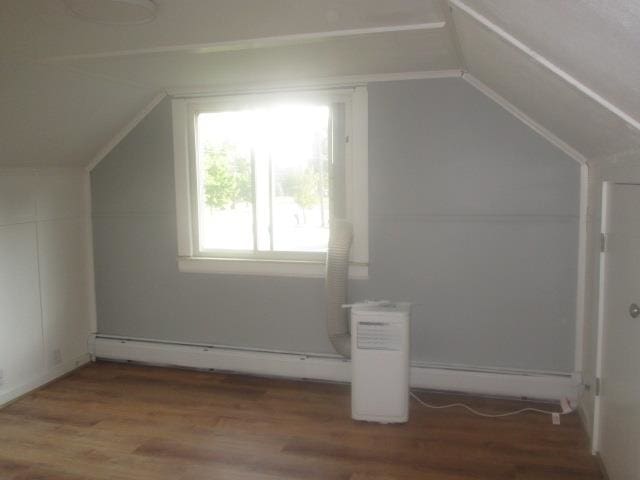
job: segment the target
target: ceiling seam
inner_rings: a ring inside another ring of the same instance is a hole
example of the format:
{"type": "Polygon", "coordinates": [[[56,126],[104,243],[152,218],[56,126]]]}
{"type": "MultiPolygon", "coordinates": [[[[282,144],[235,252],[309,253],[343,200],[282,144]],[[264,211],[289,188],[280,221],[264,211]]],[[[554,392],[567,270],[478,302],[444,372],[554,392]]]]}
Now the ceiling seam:
{"type": "Polygon", "coordinates": [[[514,105],[468,72],[464,72],[462,78],[478,90],[514,116],[550,143],[558,148],[581,165],[586,165],[589,163],[587,158],[576,149],[561,139],[527,115],[514,105]]]}
{"type": "Polygon", "coordinates": [[[452,43],[457,59],[463,72],[468,70],[467,62],[459,37],[452,13],[452,7],[447,0],[442,0],[443,15],[449,27],[448,31],[450,40],[452,43]]]}
{"type": "Polygon", "coordinates": [[[11,61],[27,65],[42,67],[51,70],[62,70],[71,73],[91,78],[100,79],[134,88],[145,89],[153,89],[153,86],[126,80],[104,74],[99,74],[91,72],[88,72],[78,67],[71,65],[60,64],[48,62],[44,60],[35,58],[22,54],[16,54],[8,61],[11,61]]]}
{"type": "Polygon", "coordinates": [[[628,125],[636,130],[640,131],[640,122],[630,115],[615,105],[559,67],[542,55],[525,44],[496,24],[466,4],[461,0],[448,0],[451,4],[517,49],[561,78],[574,88],[622,120],[628,125]]]}
{"type": "MultiPolygon", "coordinates": [[[[152,87],[134,83],[104,75],[87,72],[69,65],[60,65],[47,63],[25,55],[20,54],[14,56],[14,60],[23,64],[37,66],[50,70],[65,71],[70,74],[92,79],[99,79],[112,84],[116,84],[136,89],[148,91],[157,89],[152,87]]],[[[44,141],[57,148],[64,147],[64,142],[60,142],[49,137],[43,136],[44,141]]],[[[102,158],[96,160],[105,148],[111,143],[109,142],[101,149],[92,162],[96,161],[96,165],[102,158]]],[[[104,106],[103,104],[91,113],[92,118],[103,110],[104,106]]],[[[106,156],[115,145],[112,145],[104,155],[106,156]]],[[[166,96],[166,92],[162,91],[163,96],[155,105],[166,96]]],[[[37,162],[32,164],[37,166],[37,162]]],[[[82,162],[78,162],[81,167],[82,162]]],[[[32,162],[26,163],[31,164],[32,162]]]]}
{"type": "Polygon", "coordinates": [[[633,148],[635,149],[624,150],[626,151],[617,152],[611,155],[603,156],[596,158],[595,161],[602,163],[623,163],[631,161],[636,161],[640,163],[640,148],[633,148]]]}
{"type": "Polygon", "coordinates": [[[158,47],[95,53],[78,54],[50,57],[39,59],[43,62],[53,64],[78,61],[155,54],[187,52],[206,53],[217,53],[221,52],[295,45],[311,41],[328,40],[345,37],[353,37],[384,33],[390,33],[410,31],[438,30],[446,26],[446,21],[437,21],[417,24],[413,24],[360,28],[319,32],[280,35],[250,39],[235,40],[197,44],[158,47]]]}
{"type": "Polygon", "coordinates": [[[97,152],[89,163],[85,167],[86,172],[91,172],[137,125],[167,96],[167,91],[163,91],[158,94],[134,116],[97,152]]]}
{"type": "Polygon", "coordinates": [[[323,88],[331,88],[350,87],[377,82],[402,81],[407,80],[421,80],[445,78],[460,78],[464,72],[458,68],[448,70],[438,70],[375,74],[328,77],[302,80],[291,82],[282,81],[258,84],[254,83],[237,84],[233,86],[227,86],[204,85],[193,87],[170,87],[165,89],[168,95],[174,97],[193,97],[249,94],[254,93],[264,93],[287,90],[305,90],[323,88]]]}
{"type": "Polygon", "coordinates": [[[44,165],[41,163],[26,163],[24,164],[10,164],[0,165],[0,176],[9,176],[36,175],[42,176],[47,175],[65,174],[74,173],[81,173],[85,171],[82,165],[66,165],[62,164],[44,165]]]}
{"type": "MultiPolygon", "coordinates": [[[[68,65],[60,65],[59,67],[73,73],[87,77],[104,80],[113,83],[126,86],[132,88],[147,90],[151,90],[156,89],[152,85],[136,82],[115,77],[105,74],[90,72],[84,70],[80,67],[68,65]]],[[[37,62],[41,65],[52,67],[56,67],[57,65],[44,62],[37,62]]]]}

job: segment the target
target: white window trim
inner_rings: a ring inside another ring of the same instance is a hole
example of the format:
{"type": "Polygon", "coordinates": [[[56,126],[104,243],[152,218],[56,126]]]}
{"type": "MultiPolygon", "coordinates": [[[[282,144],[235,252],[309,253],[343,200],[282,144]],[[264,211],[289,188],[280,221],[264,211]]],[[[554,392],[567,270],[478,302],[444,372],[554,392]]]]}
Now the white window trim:
{"type": "Polygon", "coordinates": [[[240,95],[200,98],[174,98],[172,102],[177,231],[178,249],[178,267],[181,272],[200,273],[219,273],[274,276],[323,277],[325,273],[325,261],[270,260],[245,258],[209,257],[198,254],[193,233],[198,220],[193,217],[192,188],[195,171],[195,155],[190,123],[194,121],[193,112],[209,104],[230,104],[267,102],[288,97],[295,98],[314,98],[335,99],[337,94],[345,102],[346,128],[349,140],[346,146],[346,205],[347,219],[353,224],[354,238],[351,250],[349,274],[350,278],[368,278],[368,259],[369,255],[368,234],[368,98],[365,85],[335,90],[240,95]]]}

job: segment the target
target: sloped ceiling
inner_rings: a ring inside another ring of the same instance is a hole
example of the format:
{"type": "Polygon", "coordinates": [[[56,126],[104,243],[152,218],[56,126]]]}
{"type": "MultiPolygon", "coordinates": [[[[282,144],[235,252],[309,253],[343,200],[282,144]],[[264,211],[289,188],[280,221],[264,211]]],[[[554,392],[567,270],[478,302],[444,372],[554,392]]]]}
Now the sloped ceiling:
{"type": "Polygon", "coordinates": [[[626,0],[511,0],[474,0],[467,3],[473,6],[474,10],[492,22],[510,32],[522,42],[568,72],[587,86],[634,117],[640,120],[640,2],[626,0]]]}
{"type": "Polygon", "coordinates": [[[158,15],[155,21],[142,25],[124,27],[86,23],[68,14],[61,0],[3,0],[0,12],[0,165],[86,165],[141,110],[164,89],[323,77],[460,68],[451,33],[445,21],[445,5],[439,0],[325,0],[156,0],[158,15]]]}
{"type": "Polygon", "coordinates": [[[149,89],[133,87],[96,77],[78,73],[65,68],[44,66],[25,59],[12,59],[1,62],[0,106],[0,164],[14,166],[71,165],[86,164],[103,144],[112,136],[154,96],[149,89]]]}
{"type": "Polygon", "coordinates": [[[95,75],[106,75],[119,80],[155,88],[185,88],[212,85],[223,87],[241,84],[287,81],[293,82],[304,79],[351,75],[442,70],[459,68],[454,47],[444,28],[432,29],[415,29],[403,31],[332,37],[319,40],[261,48],[252,48],[206,53],[177,51],[81,60],[74,62],[78,69],[95,75]]]}
{"type": "Polygon", "coordinates": [[[628,1],[596,0],[549,1],[542,0],[451,0],[454,21],[464,58],[464,68],[538,123],[545,127],[592,161],[640,148],[640,4],[628,1]]]}
{"type": "Polygon", "coordinates": [[[547,68],[485,27],[465,13],[454,9],[454,19],[468,71],[534,120],[576,149],[587,159],[607,157],[619,152],[635,148],[640,142],[640,131],[627,127],[627,123],[547,68]]]}
{"type": "Polygon", "coordinates": [[[112,27],[83,22],[67,15],[62,0],[3,0],[3,16],[1,53],[18,53],[32,58],[45,59],[81,56],[126,54],[143,52],[214,47],[225,42],[239,42],[285,36],[327,32],[337,33],[351,30],[437,23],[443,21],[442,4],[432,0],[321,0],[153,0],[158,7],[157,19],[148,24],[130,27],[112,27]],[[7,39],[14,40],[10,45],[5,44],[7,39]]]}
{"type": "Polygon", "coordinates": [[[538,0],[398,0],[157,0],[158,18],[149,24],[126,27],[85,23],[67,14],[62,0],[3,0],[0,15],[0,165],[88,165],[119,131],[158,94],[168,89],[206,88],[358,75],[464,69],[532,119],[591,160],[640,148],[640,102],[640,8],[631,2],[591,0],[560,1],[538,0]],[[499,33],[506,32],[587,88],[586,93],[499,33]]]}

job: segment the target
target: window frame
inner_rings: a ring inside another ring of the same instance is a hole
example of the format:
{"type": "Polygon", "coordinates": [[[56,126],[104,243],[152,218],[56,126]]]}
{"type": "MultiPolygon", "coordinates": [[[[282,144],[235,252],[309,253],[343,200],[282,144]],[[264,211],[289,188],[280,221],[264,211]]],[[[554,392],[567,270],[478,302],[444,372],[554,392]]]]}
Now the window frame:
{"type": "Polygon", "coordinates": [[[198,243],[196,141],[196,120],[199,113],[281,103],[287,101],[307,101],[327,103],[343,103],[345,112],[345,162],[346,218],[353,223],[354,237],[351,251],[349,274],[351,278],[368,278],[368,105],[367,90],[364,85],[345,88],[301,91],[285,91],[201,97],[174,97],[172,102],[177,232],[178,248],[178,269],[183,272],[204,273],[226,273],[282,276],[323,277],[325,268],[325,253],[311,252],[277,252],[231,251],[201,252],[198,243]]]}

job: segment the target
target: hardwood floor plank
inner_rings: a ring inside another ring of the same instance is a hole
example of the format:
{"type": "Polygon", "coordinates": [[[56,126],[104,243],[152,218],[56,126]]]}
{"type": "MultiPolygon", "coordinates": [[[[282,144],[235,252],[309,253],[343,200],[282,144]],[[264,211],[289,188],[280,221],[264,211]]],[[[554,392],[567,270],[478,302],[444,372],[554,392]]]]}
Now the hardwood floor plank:
{"type": "MultiPolygon", "coordinates": [[[[588,441],[576,414],[565,416],[560,426],[552,425],[548,416],[532,414],[496,419],[478,418],[463,410],[429,410],[412,401],[409,423],[401,425],[384,425],[353,421],[350,417],[350,393],[347,385],[297,381],[115,363],[100,362],[88,366],[0,410],[0,480],[156,480],[210,480],[294,480],[314,479],[359,480],[601,480],[596,462],[589,452],[588,441]]],[[[491,399],[421,392],[421,397],[435,404],[462,401],[491,414],[538,404],[499,399],[491,399]]]]}

